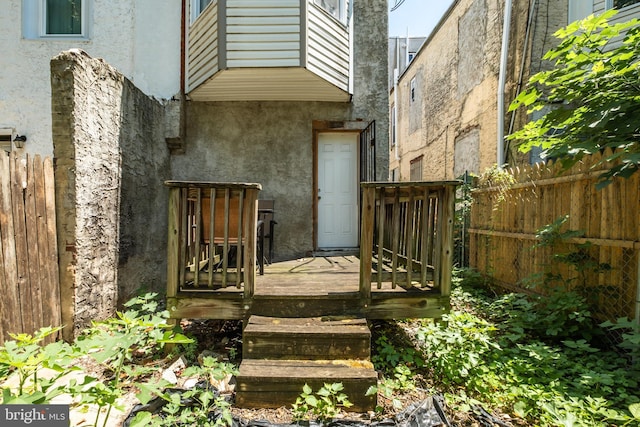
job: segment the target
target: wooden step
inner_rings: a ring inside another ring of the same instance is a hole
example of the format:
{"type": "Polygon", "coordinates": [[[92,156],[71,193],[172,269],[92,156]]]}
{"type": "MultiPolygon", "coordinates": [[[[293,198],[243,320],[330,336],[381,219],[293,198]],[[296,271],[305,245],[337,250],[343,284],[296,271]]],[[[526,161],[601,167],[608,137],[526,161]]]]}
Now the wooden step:
{"type": "Polygon", "coordinates": [[[344,392],[353,405],[348,411],[363,412],[374,410],[376,403],[376,395],[365,396],[368,388],[377,384],[377,374],[372,365],[369,361],[350,360],[262,360],[244,359],[241,364],[237,378],[236,393],[236,405],[245,408],[275,408],[283,406],[291,406],[302,392],[303,386],[307,383],[316,393],[326,383],[342,383],[344,387],[344,392]]]}
{"type": "Polygon", "coordinates": [[[243,359],[277,359],[300,360],[329,359],[349,359],[370,360],[371,334],[365,319],[334,320],[318,318],[276,318],[252,316],[243,332],[243,359]]]}

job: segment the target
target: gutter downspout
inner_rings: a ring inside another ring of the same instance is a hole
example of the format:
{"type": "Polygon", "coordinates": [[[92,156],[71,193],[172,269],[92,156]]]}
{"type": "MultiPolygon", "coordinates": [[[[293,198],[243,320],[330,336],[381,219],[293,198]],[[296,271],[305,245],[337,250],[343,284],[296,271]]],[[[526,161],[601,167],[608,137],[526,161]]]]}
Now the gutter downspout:
{"type": "Polygon", "coordinates": [[[394,130],[395,152],[395,159],[399,161],[399,151],[398,146],[399,142],[398,137],[398,89],[399,71],[400,45],[399,36],[396,39],[396,58],[395,65],[393,73],[394,87],[394,108],[395,112],[394,116],[395,122],[394,130]]]}
{"type": "Polygon", "coordinates": [[[512,10],[512,0],[505,0],[502,45],[498,86],[497,101],[497,165],[500,170],[505,162],[504,147],[504,139],[505,103],[505,92],[506,70],[507,65],[511,18],[512,10]]]}

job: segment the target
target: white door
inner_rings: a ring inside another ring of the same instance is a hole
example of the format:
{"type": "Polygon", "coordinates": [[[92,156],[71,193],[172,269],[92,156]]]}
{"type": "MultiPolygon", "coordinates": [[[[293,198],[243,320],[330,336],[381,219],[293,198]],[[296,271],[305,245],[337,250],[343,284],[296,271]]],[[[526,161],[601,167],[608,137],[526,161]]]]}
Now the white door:
{"type": "Polygon", "coordinates": [[[318,137],[318,243],[319,249],[342,248],[356,248],[358,244],[358,227],[359,223],[358,206],[358,143],[359,139],[357,133],[320,133],[318,137]]]}

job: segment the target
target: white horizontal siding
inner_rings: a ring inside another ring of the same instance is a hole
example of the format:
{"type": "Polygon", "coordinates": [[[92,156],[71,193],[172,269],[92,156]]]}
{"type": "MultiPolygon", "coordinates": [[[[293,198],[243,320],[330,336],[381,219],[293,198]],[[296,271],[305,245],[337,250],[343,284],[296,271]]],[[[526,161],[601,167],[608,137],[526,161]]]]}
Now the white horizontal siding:
{"type": "Polygon", "coordinates": [[[201,84],[216,73],[218,69],[218,5],[216,0],[213,0],[211,4],[205,10],[189,28],[188,43],[188,52],[187,91],[192,90],[201,84]]]}
{"type": "Polygon", "coordinates": [[[301,21],[300,0],[227,0],[226,34],[227,68],[244,67],[281,67],[300,66],[301,62],[300,36],[301,30],[301,21]]]}
{"type": "MultiPolygon", "coordinates": [[[[617,15],[609,22],[612,24],[623,22],[625,22],[633,18],[640,18],[640,3],[639,3],[619,9],[617,15]]],[[[607,10],[607,0],[594,0],[594,14],[598,14],[602,13],[607,10]]],[[[612,49],[616,48],[620,46],[624,37],[622,36],[612,40],[608,45],[606,49],[612,49]]]]}
{"type": "Polygon", "coordinates": [[[349,74],[349,35],[346,26],[329,16],[311,2],[308,6],[308,34],[307,63],[308,69],[343,90],[348,90],[349,74]]]}

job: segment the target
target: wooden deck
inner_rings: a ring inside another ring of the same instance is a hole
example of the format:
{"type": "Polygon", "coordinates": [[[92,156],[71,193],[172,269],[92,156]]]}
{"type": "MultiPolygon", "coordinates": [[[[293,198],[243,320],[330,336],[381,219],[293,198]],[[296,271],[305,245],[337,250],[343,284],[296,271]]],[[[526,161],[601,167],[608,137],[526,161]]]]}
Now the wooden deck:
{"type": "Polygon", "coordinates": [[[449,298],[430,288],[422,288],[417,284],[407,289],[398,286],[394,289],[388,284],[379,289],[374,284],[371,289],[371,301],[363,300],[359,291],[360,261],[355,255],[338,256],[318,256],[281,262],[265,266],[264,275],[256,277],[254,295],[251,299],[244,298],[243,290],[235,287],[229,287],[210,290],[180,290],[176,298],[169,298],[169,307],[174,318],[200,318],[245,319],[252,315],[283,317],[313,317],[317,316],[358,317],[381,319],[416,317],[440,317],[449,310],[449,298]]]}
{"type": "Polygon", "coordinates": [[[265,267],[264,275],[257,275],[259,252],[255,248],[259,242],[258,199],[261,184],[168,181],[169,193],[169,210],[167,300],[171,318],[247,319],[253,315],[276,317],[357,317],[375,319],[418,317],[438,318],[448,311],[453,250],[453,230],[455,191],[458,182],[362,183],[360,246],[357,254],[321,252],[316,256],[272,264],[265,267]]]}

